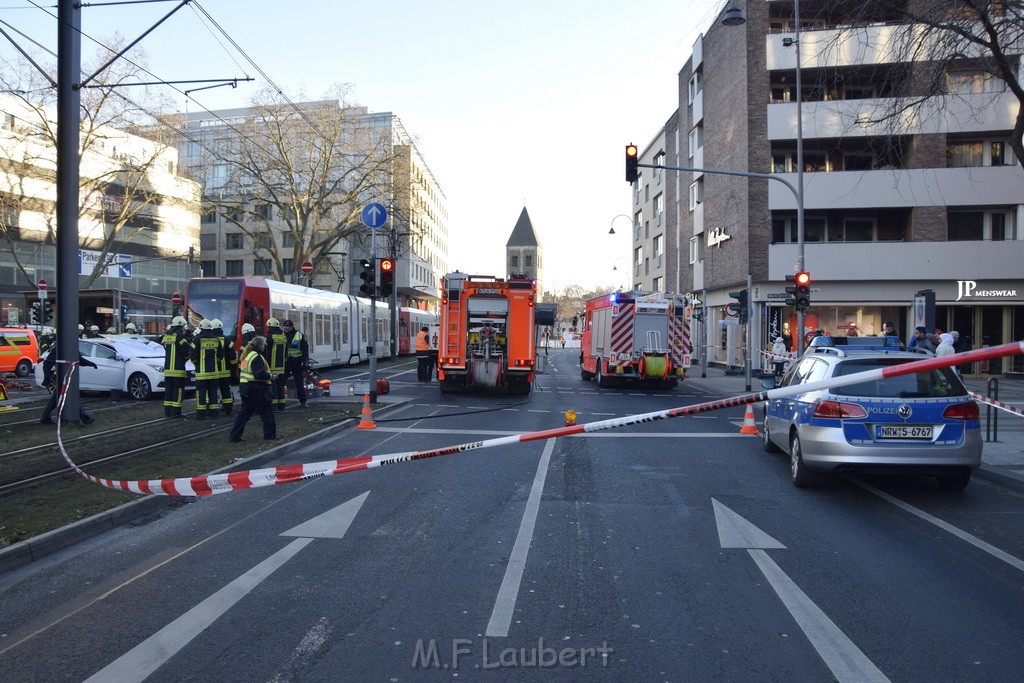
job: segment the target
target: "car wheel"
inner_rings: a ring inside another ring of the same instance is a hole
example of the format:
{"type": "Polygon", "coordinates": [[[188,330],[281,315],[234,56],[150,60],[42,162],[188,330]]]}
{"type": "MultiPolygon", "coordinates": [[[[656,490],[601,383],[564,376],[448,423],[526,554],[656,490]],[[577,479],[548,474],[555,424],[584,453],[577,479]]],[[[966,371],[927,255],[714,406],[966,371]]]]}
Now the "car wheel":
{"type": "Polygon", "coordinates": [[[15,371],[16,376],[20,378],[27,377],[32,371],[32,364],[28,359],[23,359],[17,363],[15,371]]]}
{"type": "Polygon", "coordinates": [[[963,491],[969,483],[971,478],[971,474],[970,470],[960,472],[956,472],[951,474],[937,476],[937,481],[940,489],[947,491],[963,491]]]}
{"type": "Polygon", "coordinates": [[[129,379],[127,389],[128,394],[135,400],[148,400],[152,394],[152,387],[148,378],[143,373],[135,373],[129,379]]]}
{"type": "Polygon", "coordinates": [[[762,428],[763,450],[767,453],[778,453],[782,450],[770,439],[767,421],[767,415],[764,415],[762,428]]]}
{"type": "Polygon", "coordinates": [[[607,388],[611,385],[611,381],[602,371],[602,361],[598,359],[595,375],[597,386],[600,388],[607,388]]]}
{"type": "Polygon", "coordinates": [[[791,476],[794,485],[800,488],[814,487],[817,483],[817,474],[807,468],[802,458],[802,451],[798,434],[794,432],[791,438],[790,446],[791,476]]]}

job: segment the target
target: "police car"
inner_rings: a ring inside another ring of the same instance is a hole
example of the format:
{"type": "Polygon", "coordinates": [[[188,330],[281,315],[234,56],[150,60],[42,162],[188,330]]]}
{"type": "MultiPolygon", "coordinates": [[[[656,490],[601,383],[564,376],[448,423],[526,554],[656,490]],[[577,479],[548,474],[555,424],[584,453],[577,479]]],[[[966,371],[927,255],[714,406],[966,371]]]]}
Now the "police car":
{"type": "MultiPolygon", "coordinates": [[[[936,477],[941,489],[962,490],[969,482],[973,470],[981,465],[982,444],[979,409],[952,368],[943,368],[765,401],[763,416],[763,444],[765,452],[788,452],[793,483],[799,487],[814,486],[820,474],[852,471],[917,473],[936,477]]],[[[895,337],[815,337],[804,356],[796,361],[780,382],[784,388],[922,359],[922,352],[907,351],[895,337]]],[[[767,389],[776,387],[774,378],[762,383],[767,389]]]]}

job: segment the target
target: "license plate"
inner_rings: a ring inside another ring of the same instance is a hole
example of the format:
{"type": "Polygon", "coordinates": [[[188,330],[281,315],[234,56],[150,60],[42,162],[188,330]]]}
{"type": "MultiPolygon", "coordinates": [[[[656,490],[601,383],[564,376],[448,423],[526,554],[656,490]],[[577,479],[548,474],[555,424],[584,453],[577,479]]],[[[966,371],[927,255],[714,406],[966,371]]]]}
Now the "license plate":
{"type": "Polygon", "coordinates": [[[933,426],[895,425],[876,425],[876,439],[910,439],[931,440],[933,433],[933,426]]]}

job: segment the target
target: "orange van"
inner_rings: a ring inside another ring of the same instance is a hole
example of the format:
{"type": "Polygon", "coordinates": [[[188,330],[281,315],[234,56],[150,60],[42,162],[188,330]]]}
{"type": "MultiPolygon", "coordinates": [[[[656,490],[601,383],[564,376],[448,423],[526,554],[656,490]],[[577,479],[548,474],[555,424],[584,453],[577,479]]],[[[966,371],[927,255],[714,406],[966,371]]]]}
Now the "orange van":
{"type": "Polygon", "coordinates": [[[33,368],[39,357],[39,350],[37,338],[34,331],[22,328],[0,328],[0,372],[13,372],[19,377],[25,377],[32,373],[33,368]]]}

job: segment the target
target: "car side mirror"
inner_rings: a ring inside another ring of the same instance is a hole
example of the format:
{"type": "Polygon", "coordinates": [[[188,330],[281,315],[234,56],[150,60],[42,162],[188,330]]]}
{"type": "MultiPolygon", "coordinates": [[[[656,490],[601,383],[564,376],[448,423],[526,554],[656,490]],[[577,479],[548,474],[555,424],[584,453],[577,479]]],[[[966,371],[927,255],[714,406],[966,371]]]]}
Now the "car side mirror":
{"type": "Polygon", "coordinates": [[[774,378],[764,379],[761,383],[762,387],[769,390],[776,388],[776,382],[774,378]]]}
{"type": "Polygon", "coordinates": [[[119,354],[115,354],[113,358],[113,360],[118,361],[122,361],[124,360],[119,354]]]}

